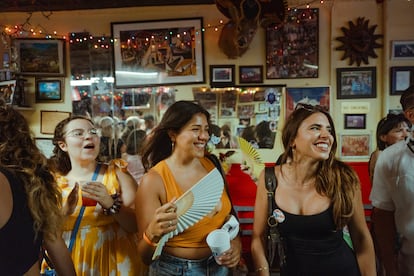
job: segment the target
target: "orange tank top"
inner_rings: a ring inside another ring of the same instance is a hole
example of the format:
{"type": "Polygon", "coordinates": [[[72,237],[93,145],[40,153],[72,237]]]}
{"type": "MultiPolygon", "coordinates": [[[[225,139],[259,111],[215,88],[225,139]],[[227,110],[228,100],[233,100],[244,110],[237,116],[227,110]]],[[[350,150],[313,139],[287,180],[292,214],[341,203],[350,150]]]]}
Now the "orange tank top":
{"type": "MultiPolygon", "coordinates": [[[[231,210],[231,203],[225,189],[223,189],[223,193],[221,198],[219,210],[214,216],[207,215],[198,222],[181,233],[171,238],[166,245],[170,247],[182,247],[197,248],[208,247],[206,240],[207,235],[212,231],[221,227],[224,223],[231,210]]],[[[177,198],[181,196],[183,192],[175,180],[173,175],[166,162],[163,160],[151,169],[156,171],[162,178],[164,183],[164,187],[166,192],[167,202],[171,201],[174,197],[177,198]]],[[[209,171],[213,170],[215,167],[213,163],[207,158],[205,157],[200,159],[200,161],[205,168],[209,171]]]]}

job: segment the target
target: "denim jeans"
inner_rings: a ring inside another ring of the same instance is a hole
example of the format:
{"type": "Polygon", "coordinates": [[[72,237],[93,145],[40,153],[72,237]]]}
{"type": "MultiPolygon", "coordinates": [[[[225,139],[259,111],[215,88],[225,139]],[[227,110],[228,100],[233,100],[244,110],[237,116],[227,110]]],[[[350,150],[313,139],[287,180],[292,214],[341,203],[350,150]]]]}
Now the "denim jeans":
{"type": "Polygon", "coordinates": [[[218,265],[215,261],[213,255],[206,259],[196,260],[184,259],[176,257],[163,253],[160,257],[151,264],[149,268],[149,276],[174,276],[178,275],[185,276],[197,276],[201,275],[218,276],[227,276],[229,271],[227,267],[218,265]]]}

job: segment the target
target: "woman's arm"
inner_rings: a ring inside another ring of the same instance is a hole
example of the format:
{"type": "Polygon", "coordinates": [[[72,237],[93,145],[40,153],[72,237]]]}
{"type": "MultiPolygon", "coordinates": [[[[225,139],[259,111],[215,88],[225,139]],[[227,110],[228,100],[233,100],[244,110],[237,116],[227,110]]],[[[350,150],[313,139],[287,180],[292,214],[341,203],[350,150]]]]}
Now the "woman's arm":
{"type": "Polygon", "coordinates": [[[362,275],[369,276],[376,276],[375,256],[373,242],[367,225],[365,220],[365,216],[362,201],[361,189],[357,189],[353,200],[354,208],[354,212],[348,224],[348,226],[354,249],[357,259],[360,270],[362,275]]]}
{"type": "Polygon", "coordinates": [[[173,202],[169,202],[162,205],[162,203],[166,201],[166,196],[162,178],[155,172],[150,171],[142,177],[140,186],[137,191],[135,199],[136,219],[138,226],[138,236],[139,240],[138,251],[144,263],[149,265],[152,261],[152,256],[158,242],[163,235],[176,229],[177,220],[176,207],[173,202]],[[171,221],[173,225],[169,225],[171,221]]]}
{"type": "Polygon", "coordinates": [[[268,206],[267,193],[264,182],[264,169],[260,175],[257,189],[255,205],[254,214],[254,219],[253,232],[251,246],[251,251],[254,264],[257,275],[270,275],[269,269],[269,265],[266,256],[265,252],[266,243],[265,239],[267,230],[267,219],[268,215],[267,210],[268,206]]]}
{"type": "Polygon", "coordinates": [[[44,242],[44,246],[47,251],[50,258],[52,262],[55,267],[56,272],[61,276],[76,276],[76,274],[72,260],[68,249],[60,234],[53,240],[45,238],[44,242]]]}

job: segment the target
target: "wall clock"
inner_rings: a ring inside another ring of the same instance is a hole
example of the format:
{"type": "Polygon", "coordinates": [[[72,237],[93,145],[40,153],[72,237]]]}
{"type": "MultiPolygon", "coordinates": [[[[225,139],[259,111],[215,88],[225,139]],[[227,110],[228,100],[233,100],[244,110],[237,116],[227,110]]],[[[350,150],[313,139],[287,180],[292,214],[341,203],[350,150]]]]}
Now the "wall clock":
{"type": "Polygon", "coordinates": [[[369,26],[369,21],[362,17],[358,17],[355,24],[351,21],[348,22],[350,28],[342,27],[341,29],[344,35],[336,38],[336,40],[342,42],[341,46],[335,48],[335,50],[344,51],[344,53],[341,59],[342,60],[349,58],[349,66],[356,62],[359,67],[363,61],[365,64],[369,64],[368,57],[376,58],[378,57],[375,51],[376,48],[380,48],[383,46],[375,41],[384,35],[374,34],[376,29],[377,25],[369,26]]]}

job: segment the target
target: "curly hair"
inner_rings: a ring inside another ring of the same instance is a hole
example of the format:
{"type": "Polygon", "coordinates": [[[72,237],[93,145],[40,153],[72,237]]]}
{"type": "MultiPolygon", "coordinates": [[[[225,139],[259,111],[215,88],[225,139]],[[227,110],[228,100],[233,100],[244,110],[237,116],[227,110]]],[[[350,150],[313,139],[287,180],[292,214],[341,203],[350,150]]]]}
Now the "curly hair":
{"type": "Polygon", "coordinates": [[[11,106],[6,106],[4,100],[0,99],[0,166],[5,168],[21,179],[24,184],[26,195],[27,193],[28,206],[31,212],[34,222],[33,226],[36,234],[42,233],[44,237],[52,240],[56,238],[60,230],[62,219],[61,209],[62,205],[62,196],[53,176],[49,170],[46,157],[41,153],[36,144],[25,117],[22,115],[11,106]]]}
{"type": "Polygon", "coordinates": [[[332,201],[334,220],[337,228],[340,229],[347,224],[354,211],[353,200],[355,193],[360,187],[359,178],[350,166],[339,160],[335,156],[337,148],[337,142],[333,119],[325,109],[315,106],[303,104],[304,107],[296,109],[288,118],[282,131],[282,142],[285,149],[281,156],[281,164],[285,164],[288,160],[292,160],[293,156],[293,148],[290,146],[297,135],[300,126],[304,120],[313,114],[320,112],[326,116],[331,127],[331,132],[334,139],[332,146],[331,151],[327,160],[320,161],[316,177],[316,190],[319,194],[327,196],[332,201]]]}

